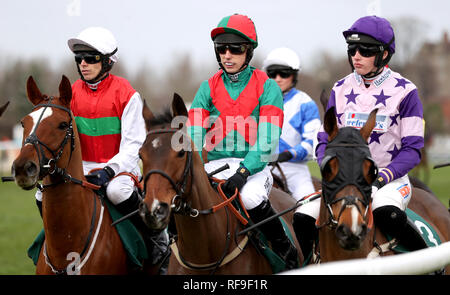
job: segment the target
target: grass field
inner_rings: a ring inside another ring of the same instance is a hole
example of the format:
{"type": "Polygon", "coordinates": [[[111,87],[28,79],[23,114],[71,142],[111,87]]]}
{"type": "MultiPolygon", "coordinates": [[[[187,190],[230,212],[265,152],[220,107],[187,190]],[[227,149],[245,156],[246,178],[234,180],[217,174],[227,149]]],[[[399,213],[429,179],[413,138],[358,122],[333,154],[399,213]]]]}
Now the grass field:
{"type": "MultiPolygon", "coordinates": [[[[35,267],[32,262],[28,257],[26,252],[36,236],[42,228],[42,221],[39,215],[35,202],[34,196],[35,190],[29,191],[20,190],[14,183],[0,183],[0,275],[21,275],[34,274],[35,267]]],[[[446,207],[449,205],[450,193],[449,177],[450,173],[450,167],[430,170],[431,173],[429,185],[446,207]]],[[[320,176],[319,170],[315,162],[309,162],[311,173],[315,176],[320,176]]]]}

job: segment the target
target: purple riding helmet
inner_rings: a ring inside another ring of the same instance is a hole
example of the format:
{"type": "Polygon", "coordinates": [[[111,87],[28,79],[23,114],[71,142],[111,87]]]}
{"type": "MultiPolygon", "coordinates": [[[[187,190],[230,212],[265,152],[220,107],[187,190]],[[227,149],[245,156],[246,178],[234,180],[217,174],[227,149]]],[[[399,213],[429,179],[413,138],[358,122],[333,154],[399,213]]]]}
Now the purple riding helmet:
{"type": "MultiPolygon", "coordinates": [[[[378,69],[377,72],[388,63],[390,59],[395,52],[395,37],[393,29],[389,21],[384,18],[375,16],[367,16],[360,18],[347,30],[343,32],[343,34],[348,44],[362,43],[372,45],[379,45],[380,51],[376,56],[374,64],[378,69]],[[388,50],[388,55],[383,61],[383,54],[384,50],[388,50]]],[[[353,68],[350,54],[349,56],[349,61],[353,68]]]]}

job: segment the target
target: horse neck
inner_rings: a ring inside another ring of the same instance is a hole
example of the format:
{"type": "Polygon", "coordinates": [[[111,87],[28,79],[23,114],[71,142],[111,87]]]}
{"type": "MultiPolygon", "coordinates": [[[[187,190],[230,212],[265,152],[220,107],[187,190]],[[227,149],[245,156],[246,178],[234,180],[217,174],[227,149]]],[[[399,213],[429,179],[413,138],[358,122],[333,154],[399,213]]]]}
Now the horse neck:
{"type": "MultiPolygon", "coordinates": [[[[57,266],[59,256],[62,260],[61,265],[67,265],[66,255],[70,252],[75,251],[81,252],[85,242],[84,237],[88,236],[93,207],[93,191],[86,189],[82,186],[71,182],[66,182],[53,186],[45,187],[43,194],[43,220],[46,237],[47,248],[52,262],[57,266]]],[[[70,161],[67,165],[66,172],[74,178],[81,180],[83,175],[80,147],[77,132],[76,134],[75,148],[72,153],[70,161]]],[[[49,175],[44,180],[44,184],[48,184],[52,182],[49,175]]]]}
{"type": "MultiPolygon", "coordinates": [[[[187,260],[196,263],[209,263],[218,260],[223,253],[226,244],[227,232],[227,218],[226,209],[223,208],[214,213],[206,215],[200,215],[195,218],[182,215],[175,215],[176,224],[178,235],[178,245],[181,255],[187,260]]],[[[222,200],[218,194],[211,186],[200,159],[194,159],[194,175],[191,192],[188,197],[191,207],[201,210],[208,209],[220,203],[222,200]]],[[[236,220],[230,211],[228,212],[229,218],[229,229],[233,234],[236,224],[236,220]]]]}

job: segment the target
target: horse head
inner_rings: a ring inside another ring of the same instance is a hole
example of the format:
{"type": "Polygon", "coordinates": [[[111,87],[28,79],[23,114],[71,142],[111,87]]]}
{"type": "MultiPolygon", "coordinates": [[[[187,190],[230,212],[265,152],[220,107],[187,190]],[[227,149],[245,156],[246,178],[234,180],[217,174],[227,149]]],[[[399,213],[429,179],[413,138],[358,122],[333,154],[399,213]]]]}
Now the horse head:
{"type": "Polygon", "coordinates": [[[143,115],[146,123],[147,135],[146,139],[141,148],[139,154],[143,164],[143,177],[145,195],[144,200],[140,207],[140,214],[148,226],[153,229],[158,230],[164,229],[169,223],[171,211],[179,209],[177,206],[186,193],[187,183],[190,174],[192,178],[192,153],[190,142],[188,147],[183,146],[184,133],[182,127],[186,121],[188,113],[185,105],[182,99],[178,94],[174,94],[172,105],[172,110],[167,109],[165,113],[155,117],[146,104],[144,104],[143,115]]]}
{"type": "Polygon", "coordinates": [[[57,166],[65,166],[72,153],[74,146],[74,139],[73,120],[70,108],[70,103],[72,96],[71,84],[67,77],[63,75],[59,87],[59,97],[42,95],[33,78],[30,76],[27,82],[27,96],[33,107],[32,112],[27,115],[20,121],[23,128],[23,138],[22,147],[19,154],[12,164],[12,175],[15,179],[17,185],[26,190],[34,188],[39,180],[54,172],[57,166]]]}
{"type": "Polygon", "coordinates": [[[355,250],[359,248],[364,240],[372,221],[370,209],[371,199],[371,186],[377,175],[377,168],[371,156],[367,141],[375,125],[377,109],[371,112],[365,124],[360,130],[350,127],[345,127],[338,129],[334,106],[326,112],[324,119],[324,128],[328,135],[328,144],[320,168],[322,177],[323,203],[328,215],[328,225],[335,230],[335,234],[341,247],[347,250],[355,250]]]}

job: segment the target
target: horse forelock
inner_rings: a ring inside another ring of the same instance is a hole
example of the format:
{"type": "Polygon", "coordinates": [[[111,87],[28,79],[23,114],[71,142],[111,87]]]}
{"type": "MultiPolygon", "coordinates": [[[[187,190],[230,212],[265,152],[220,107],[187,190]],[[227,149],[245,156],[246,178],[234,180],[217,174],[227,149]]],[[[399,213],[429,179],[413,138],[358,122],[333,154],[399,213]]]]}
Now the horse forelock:
{"type": "Polygon", "coordinates": [[[167,107],[160,113],[156,115],[151,119],[148,122],[150,126],[154,127],[166,124],[168,124],[172,123],[173,117],[173,116],[170,109],[167,107]]]}

